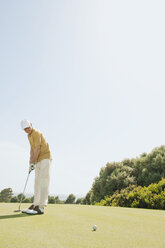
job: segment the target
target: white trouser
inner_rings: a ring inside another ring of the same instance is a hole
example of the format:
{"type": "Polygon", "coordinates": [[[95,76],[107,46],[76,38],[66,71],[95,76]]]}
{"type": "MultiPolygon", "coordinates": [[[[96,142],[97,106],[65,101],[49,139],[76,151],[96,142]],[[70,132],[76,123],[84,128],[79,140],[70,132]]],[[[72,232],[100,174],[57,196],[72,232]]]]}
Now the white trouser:
{"type": "Polygon", "coordinates": [[[51,160],[49,159],[45,159],[39,162],[35,165],[35,175],[34,192],[34,201],[33,203],[36,207],[37,205],[42,206],[46,206],[48,201],[49,190],[50,178],[50,174],[51,160]]]}

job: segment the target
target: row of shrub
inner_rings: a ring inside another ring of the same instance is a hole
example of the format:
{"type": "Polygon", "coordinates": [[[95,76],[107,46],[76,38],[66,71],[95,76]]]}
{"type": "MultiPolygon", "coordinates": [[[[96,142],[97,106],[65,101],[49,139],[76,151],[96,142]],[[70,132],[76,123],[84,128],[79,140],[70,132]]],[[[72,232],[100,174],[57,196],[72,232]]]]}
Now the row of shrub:
{"type": "MultiPolygon", "coordinates": [[[[22,203],[33,203],[34,197],[25,198],[27,197],[21,193],[15,196],[13,196],[13,192],[12,188],[6,188],[1,191],[0,192],[0,202],[9,202],[16,203],[21,201],[22,199],[22,203]]],[[[70,194],[67,198],[66,200],[60,200],[58,196],[54,197],[55,196],[48,196],[48,203],[51,204],[81,204],[83,198],[80,198],[76,200],[76,196],[74,194],[70,194]]]]}
{"type": "MultiPolygon", "coordinates": [[[[32,197],[26,198],[25,195],[20,194],[16,196],[14,196],[7,202],[17,203],[15,202],[20,202],[22,196],[22,203],[33,203],[34,197],[32,197]]],[[[65,201],[61,201],[58,196],[56,197],[52,196],[48,196],[48,203],[51,204],[61,204],[65,203],[65,201]]]]}
{"type": "Polygon", "coordinates": [[[102,200],[98,203],[95,203],[95,205],[106,206],[112,206],[129,207],[138,208],[159,209],[165,209],[165,179],[163,179],[158,183],[152,184],[147,187],[135,186],[132,185],[120,191],[121,192],[117,191],[111,196],[107,196],[102,200]]]}

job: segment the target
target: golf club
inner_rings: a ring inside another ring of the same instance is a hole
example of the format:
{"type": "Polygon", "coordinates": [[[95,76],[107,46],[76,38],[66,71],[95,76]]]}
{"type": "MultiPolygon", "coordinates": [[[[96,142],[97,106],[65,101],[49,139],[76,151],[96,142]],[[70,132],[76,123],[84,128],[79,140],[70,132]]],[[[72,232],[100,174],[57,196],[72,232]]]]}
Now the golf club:
{"type": "Polygon", "coordinates": [[[19,210],[14,210],[14,212],[20,212],[21,211],[20,208],[22,201],[25,190],[28,180],[30,174],[30,170],[28,173],[28,177],[27,177],[26,181],[23,192],[21,198],[20,203],[18,209],[19,210]]]}

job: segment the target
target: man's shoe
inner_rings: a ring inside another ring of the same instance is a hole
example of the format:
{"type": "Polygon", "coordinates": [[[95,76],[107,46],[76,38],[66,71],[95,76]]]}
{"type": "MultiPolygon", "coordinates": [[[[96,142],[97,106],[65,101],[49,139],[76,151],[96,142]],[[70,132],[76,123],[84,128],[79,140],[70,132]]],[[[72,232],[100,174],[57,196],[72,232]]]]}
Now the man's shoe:
{"type": "Polygon", "coordinates": [[[30,210],[26,213],[33,215],[40,214],[44,214],[44,208],[38,207],[40,206],[36,206],[32,209],[34,210],[30,210]]]}
{"type": "Polygon", "coordinates": [[[33,205],[32,205],[27,209],[22,210],[22,213],[28,213],[28,212],[33,210],[35,206],[33,205]]]}

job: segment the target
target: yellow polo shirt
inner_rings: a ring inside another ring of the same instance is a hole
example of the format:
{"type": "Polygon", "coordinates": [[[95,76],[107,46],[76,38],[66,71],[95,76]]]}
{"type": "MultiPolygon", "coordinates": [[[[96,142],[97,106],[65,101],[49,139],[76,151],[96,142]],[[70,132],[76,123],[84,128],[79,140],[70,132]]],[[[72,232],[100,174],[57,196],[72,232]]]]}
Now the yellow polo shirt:
{"type": "Polygon", "coordinates": [[[30,145],[33,151],[34,151],[34,150],[36,146],[40,146],[40,153],[38,157],[37,162],[39,162],[44,159],[52,159],[52,156],[50,151],[49,146],[47,142],[43,136],[43,135],[40,131],[33,129],[31,134],[28,134],[28,138],[30,143],[30,145]]]}

